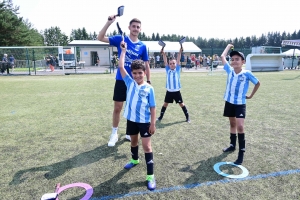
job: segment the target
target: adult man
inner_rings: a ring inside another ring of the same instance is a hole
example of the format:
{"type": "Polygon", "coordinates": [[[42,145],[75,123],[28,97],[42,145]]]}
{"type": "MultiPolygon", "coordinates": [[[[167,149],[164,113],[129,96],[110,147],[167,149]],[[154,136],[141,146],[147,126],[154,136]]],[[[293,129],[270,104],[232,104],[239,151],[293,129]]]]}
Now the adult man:
{"type": "Polygon", "coordinates": [[[2,75],[5,71],[6,70],[7,70],[7,74],[11,74],[9,72],[9,65],[7,64],[9,64],[7,56],[7,54],[4,54],[3,59],[2,57],[1,70],[2,75]]]}
{"type": "MultiPolygon", "coordinates": [[[[135,18],[130,21],[128,29],[129,27],[129,32],[130,30],[129,36],[124,36],[124,40],[127,44],[127,48],[125,58],[125,68],[130,76],[132,76],[130,67],[133,60],[141,59],[145,62],[146,66],[146,72],[147,82],[150,83],[150,69],[148,60],[148,55],[147,48],[143,42],[139,41],[138,36],[141,30],[141,21],[135,18]]],[[[117,132],[120,119],[120,115],[123,105],[124,101],[126,101],[126,93],[127,89],[120,72],[118,68],[117,72],[113,98],[114,102],[113,121],[112,126],[112,131],[109,142],[108,141],[108,146],[115,146],[115,144],[118,140],[118,136],[117,132]]],[[[98,37],[97,37],[100,41],[108,43],[118,48],[118,57],[120,57],[121,52],[120,43],[123,39],[122,36],[118,35],[110,37],[109,38],[105,36],[108,28],[115,20],[116,16],[112,15],[99,33],[98,37]]],[[[130,140],[130,136],[126,134],[126,139],[130,140]]]]}
{"type": "Polygon", "coordinates": [[[156,68],[158,68],[160,63],[160,56],[158,54],[156,57],[156,68]]]}

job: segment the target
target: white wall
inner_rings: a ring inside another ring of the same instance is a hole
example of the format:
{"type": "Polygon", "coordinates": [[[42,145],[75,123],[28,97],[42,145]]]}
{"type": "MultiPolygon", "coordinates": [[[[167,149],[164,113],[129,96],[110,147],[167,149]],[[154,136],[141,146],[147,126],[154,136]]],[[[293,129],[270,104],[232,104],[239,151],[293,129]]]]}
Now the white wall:
{"type": "Polygon", "coordinates": [[[85,61],[85,65],[88,66],[92,65],[91,64],[91,52],[97,52],[100,60],[100,65],[106,66],[110,65],[109,55],[112,56],[112,47],[107,48],[99,47],[80,47],[80,59],[81,61],[85,61]]]}

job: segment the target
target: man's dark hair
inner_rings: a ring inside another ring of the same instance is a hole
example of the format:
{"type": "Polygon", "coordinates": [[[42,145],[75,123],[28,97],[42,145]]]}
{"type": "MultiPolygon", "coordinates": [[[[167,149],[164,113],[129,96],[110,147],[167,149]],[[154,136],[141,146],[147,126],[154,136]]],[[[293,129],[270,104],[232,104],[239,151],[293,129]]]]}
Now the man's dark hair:
{"type": "Polygon", "coordinates": [[[131,71],[141,69],[145,72],[146,69],[144,61],[143,61],[139,59],[138,60],[134,60],[131,65],[131,71]]]}
{"type": "Polygon", "coordinates": [[[131,25],[133,22],[140,23],[141,25],[141,21],[139,19],[135,18],[134,18],[130,21],[129,25],[131,25]]]}

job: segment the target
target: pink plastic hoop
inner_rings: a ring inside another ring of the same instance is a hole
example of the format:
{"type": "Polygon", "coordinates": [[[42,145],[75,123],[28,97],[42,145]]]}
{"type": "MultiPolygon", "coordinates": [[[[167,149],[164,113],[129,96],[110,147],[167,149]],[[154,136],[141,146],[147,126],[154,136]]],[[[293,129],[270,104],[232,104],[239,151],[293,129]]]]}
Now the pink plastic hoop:
{"type": "MultiPolygon", "coordinates": [[[[86,194],[85,195],[81,200],[90,200],[88,199],[92,196],[93,192],[93,188],[88,184],[84,183],[72,183],[74,184],[69,184],[59,188],[57,193],[59,194],[63,191],[70,188],[75,187],[80,187],[85,189],[86,190],[86,194]]],[[[59,200],[58,197],[57,200],[59,200]]]]}

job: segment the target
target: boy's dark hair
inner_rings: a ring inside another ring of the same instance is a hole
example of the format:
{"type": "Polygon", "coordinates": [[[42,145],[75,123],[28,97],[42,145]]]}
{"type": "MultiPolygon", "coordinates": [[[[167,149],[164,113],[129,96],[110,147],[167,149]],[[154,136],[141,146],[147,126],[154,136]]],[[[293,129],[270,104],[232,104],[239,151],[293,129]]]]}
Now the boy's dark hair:
{"type": "Polygon", "coordinates": [[[142,24],[141,23],[141,21],[139,19],[135,18],[134,18],[130,21],[129,25],[130,25],[135,22],[138,23],[142,24]]]}
{"type": "Polygon", "coordinates": [[[175,60],[177,59],[173,56],[171,56],[170,55],[169,60],[175,60]]]}
{"type": "Polygon", "coordinates": [[[145,72],[146,69],[144,61],[143,61],[139,59],[138,60],[134,60],[131,65],[131,71],[141,69],[145,72]]]}

